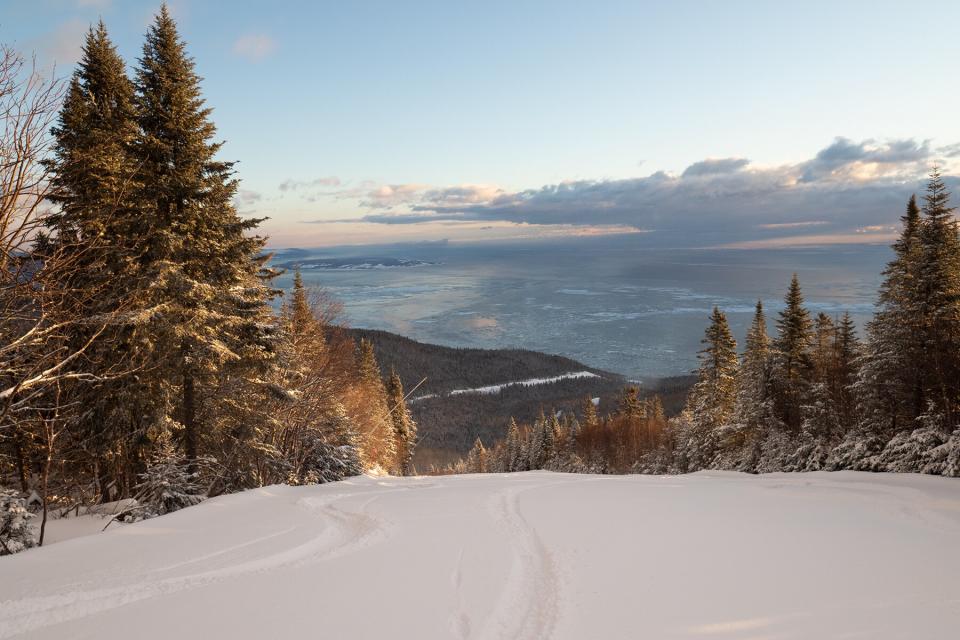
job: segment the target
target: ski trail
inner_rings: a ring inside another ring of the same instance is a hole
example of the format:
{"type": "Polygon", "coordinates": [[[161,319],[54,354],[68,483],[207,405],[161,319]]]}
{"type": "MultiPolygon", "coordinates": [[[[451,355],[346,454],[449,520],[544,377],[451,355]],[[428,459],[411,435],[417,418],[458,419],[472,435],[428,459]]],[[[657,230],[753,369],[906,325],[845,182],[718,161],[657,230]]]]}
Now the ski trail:
{"type": "Polygon", "coordinates": [[[471,634],[471,620],[467,610],[466,600],[462,590],[464,548],[461,546],[453,572],[451,574],[451,581],[457,600],[456,608],[449,618],[449,622],[451,631],[458,640],[467,640],[471,634]]]}
{"type": "Polygon", "coordinates": [[[558,619],[561,586],[555,561],[537,532],[524,517],[518,508],[518,498],[520,494],[537,489],[541,489],[563,483],[552,482],[519,489],[508,489],[493,496],[488,506],[488,510],[507,536],[513,551],[513,561],[502,594],[479,635],[483,640],[540,640],[550,637],[558,619]]]}
{"type": "MultiPolygon", "coordinates": [[[[191,574],[106,588],[96,588],[92,585],[75,585],[54,595],[25,598],[0,602],[0,639],[8,638],[34,630],[89,616],[149,598],[167,595],[208,585],[244,575],[266,572],[288,567],[299,567],[341,556],[368,546],[386,535],[387,524],[363,512],[382,495],[407,489],[379,491],[360,505],[360,512],[346,511],[335,507],[334,503],[358,494],[337,494],[330,496],[301,498],[294,504],[320,517],[323,524],[315,536],[300,544],[251,560],[191,574]]],[[[226,550],[233,551],[289,533],[294,529],[287,529],[226,550]]],[[[213,553],[193,560],[154,570],[154,573],[224,555],[220,553],[213,553]]]]}

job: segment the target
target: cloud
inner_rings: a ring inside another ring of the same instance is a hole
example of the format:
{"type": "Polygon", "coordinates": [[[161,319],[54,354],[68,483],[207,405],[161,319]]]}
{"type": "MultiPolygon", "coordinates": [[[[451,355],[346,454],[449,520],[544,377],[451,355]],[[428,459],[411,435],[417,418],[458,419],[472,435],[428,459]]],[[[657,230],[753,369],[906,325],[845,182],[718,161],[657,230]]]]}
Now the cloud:
{"type": "Polygon", "coordinates": [[[340,187],[341,181],[337,176],[328,176],[305,181],[299,180],[289,179],[280,184],[278,188],[282,192],[293,192],[302,189],[309,189],[331,187],[340,187]]]}
{"type": "Polygon", "coordinates": [[[807,182],[830,179],[868,178],[874,176],[888,176],[892,173],[904,172],[908,174],[915,174],[920,164],[923,169],[931,159],[930,141],[895,140],[877,145],[874,140],[867,140],[857,143],[839,136],[832,144],[822,150],[811,160],[803,164],[803,170],[800,181],[807,182]]]}
{"type": "Polygon", "coordinates": [[[240,37],[234,42],[232,49],[234,54],[254,62],[260,61],[274,53],[277,47],[275,40],[271,36],[264,34],[248,34],[240,37]]]}
{"type": "Polygon", "coordinates": [[[263,197],[261,193],[251,190],[241,189],[237,191],[236,200],[243,205],[251,205],[261,201],[263,197]]]}
{"type": "MultiPolygon", "coordinates": [[[[781,242],[783,238],[803,238],[804,242],[872,241],[896,228],[909,194],[922,191],[928,170],[946,150],[960,145],[932,148],[930,141],[896,140],[882,142],[837,138],[808,160],[789,165],[758,167],[743,158],[708,159],[691,164],[678,176],[659,171],[643,177],[614,180],[583,180],[563,182],[512,192],[493,185],[458,185],[439,187],[413,183],[355,187],[338,192],[338,197],[355,197],[368,214],[360,219],[371,224],[399,226],[431,223],[501,222],[535,225],[578,225],[650,231],[649,239],[676,245],[714,246],[735,243],[781,242]],[[809,236],[811,226],[823,232],[809,236]]],[[[952,189],[960,185],[960,178],[949,176],[945,179],[952,189]]]]}
{"type": "Polygon", "coordinates": [[[422,201],[425,193],[430,189],[430,185],[420,184],[385,184],[368,191],[365,198],[361,202],[361,206],[374,209],[392,208],[402,204],[407,204],[422,201]]]}
{"type": "Polygon", "coordinates": [[[826,225],[830,223],[828,221],[818,220],[812,220],[808,221],[760,224],[758,227],[764,229],[790,229],[826,225]]]}
{"type": "Polygon", "coordinates": [[[732,173],[745,167],[749,164],[749,160],[742,158],[726,158],[724,159],[709,159],[694,163],[686,168],[681,176],[685,177],[708,176],[720,174],[732,173]]]}

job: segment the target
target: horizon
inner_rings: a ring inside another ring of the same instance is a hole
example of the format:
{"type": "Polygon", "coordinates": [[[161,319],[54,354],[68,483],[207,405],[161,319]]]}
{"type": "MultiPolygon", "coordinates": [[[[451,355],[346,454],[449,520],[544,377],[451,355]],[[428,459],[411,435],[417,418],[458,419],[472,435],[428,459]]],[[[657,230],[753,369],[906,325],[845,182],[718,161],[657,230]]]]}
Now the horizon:
{"type": "MultiPolygon", "coordinates": [[[[960,182],[951,172],[960,153],[960,128],[941,106],[957,94],[944,83],[956,46],[926,38],[895,48],[916,11],[893,3],[816,3],[802,12],[752,1],[721,7],[697,1],[687,13],[613,0],[590,9],[539,2],[516,6],[448,6],[441,3],[285,3],[285,12],[241,1],[226,15],[207,3],[184,0],[168,3],[197,66],[227,159],[236,159],[241,186],[235,205],[244,216],[270,216],[261,228],[273,246],[326,247],[432,240],[462,242],[641,233],[663,246],[744,248],[890,243],[909,195],[920,190],[929,168],[939,164],[954,190],[960,182]]],[[[135,67],[144,34],[159,1],[48,0],[6,7],[0,16],[5,38],[62,77],[73,71],[86,29],[102,17],[129,70],[135,67]]],[[[946,2],[924,6],[947,23],[960,17],[960,7],[946,2]]]]}

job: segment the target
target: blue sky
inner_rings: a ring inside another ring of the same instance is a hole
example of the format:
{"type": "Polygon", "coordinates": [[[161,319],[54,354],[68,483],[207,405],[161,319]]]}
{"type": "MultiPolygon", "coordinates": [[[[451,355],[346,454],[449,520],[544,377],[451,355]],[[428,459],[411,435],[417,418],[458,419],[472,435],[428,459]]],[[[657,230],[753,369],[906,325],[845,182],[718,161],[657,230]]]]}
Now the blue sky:
{"type": "MultiPolygon", "coordinates": [[[[960,50],[953,33],[960,17],[960,2],[676,2],[602,1],[588,2],[224,2],[177,0],[169,3],[196,63],[229,159],[238,159],[243,191],[237,205],[246,214],[270,215],[265,227],[277,246],[583,234],[638,231],[679,242],[704,229],[703,242],[739,246],[888,240],[907,196],[935,161],[951,174],[960,139],[956,71],[960,50]]],[[[6,0],[0,8],[0,38],[69,73],[86,27],[101,16],[129,65],[135,64],[146,28],[159,2],[127,0],[6,0]]]]}

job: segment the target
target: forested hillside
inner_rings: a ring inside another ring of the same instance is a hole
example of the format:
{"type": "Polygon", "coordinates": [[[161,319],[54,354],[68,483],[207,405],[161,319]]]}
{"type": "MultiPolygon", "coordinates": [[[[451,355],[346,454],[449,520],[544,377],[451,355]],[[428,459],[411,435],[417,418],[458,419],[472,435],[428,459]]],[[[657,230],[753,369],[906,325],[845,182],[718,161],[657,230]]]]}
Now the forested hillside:
{"type": "MultiPolygon", "coordinates": [[[[348,329],[355,339],[369,341],[373,346],[385,376],[396,370],[408,390],[426,378],[407,401],[409,410],[418,427],[418,444],[414,460],[418,470],[425,471],[435,466],[447,464],[466,454],[477,438],[489,442],[505,437],[511,418],[531,422],[542,411],[579,415],[585,398],[599,399],[599,407],[613,409],[626,382],[622,376],[592,368],[568,358],[520,349],[483,349],[453,348],[422,343],[385,331],[348,329]],[[588,372],[595,375],[557,380],[548,383],[523,385],[506,383],[555,378],[578,372],[588,372]],[[485,388],[492,385],[503,386],[495,391],[460,393],[450,392],[485,388]]],[[[693,378],[682,377],[648,382],[643,394],[658,393],[663,394],[665,410],[672,416],[679,411],[693,378]]]]}

